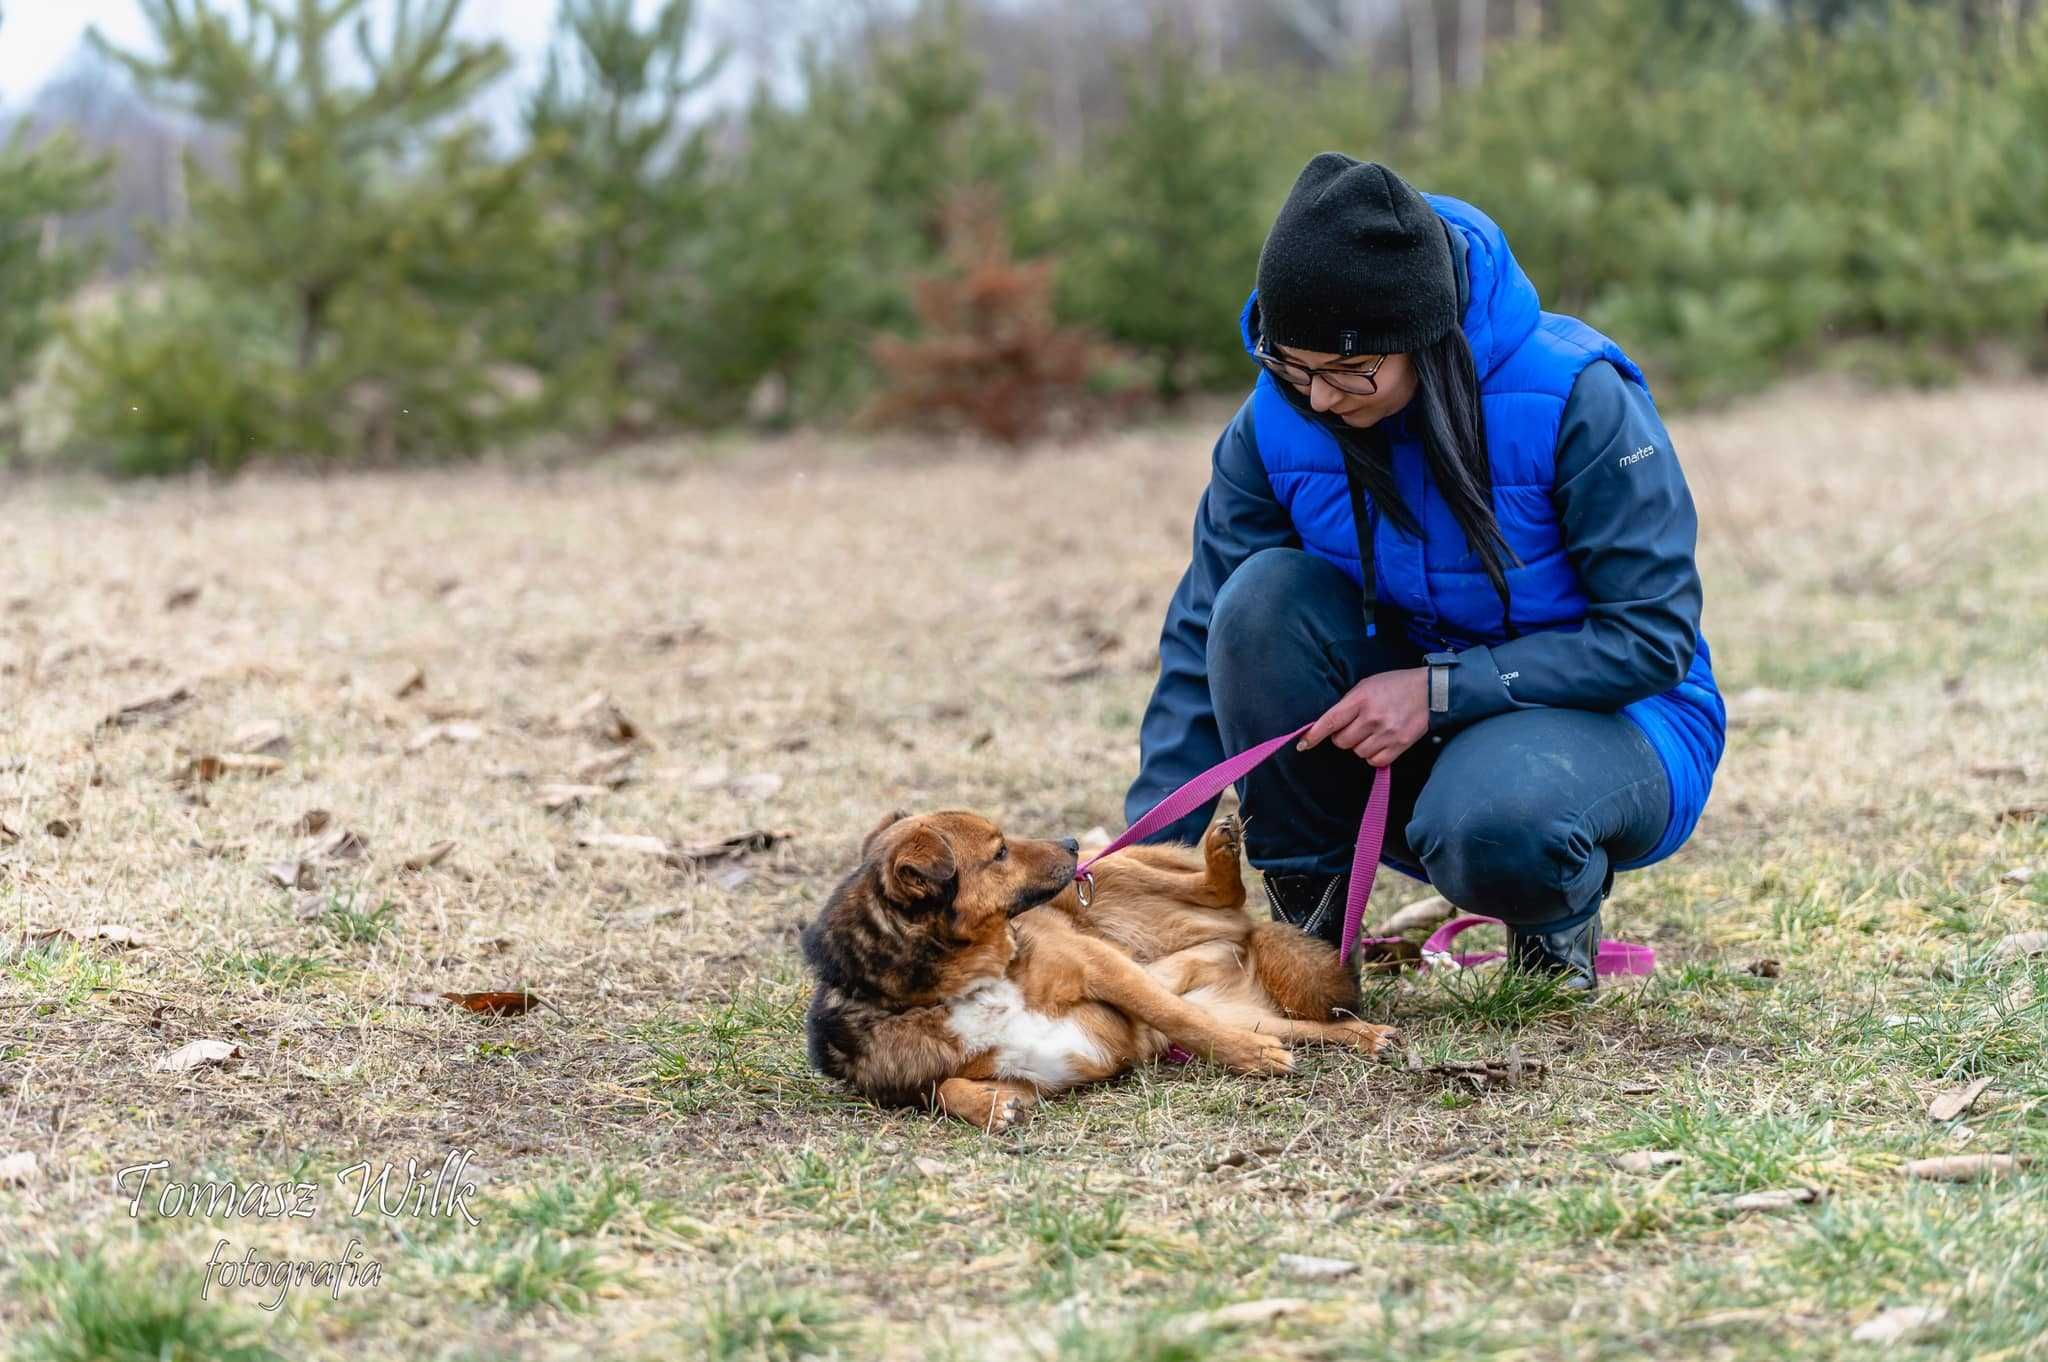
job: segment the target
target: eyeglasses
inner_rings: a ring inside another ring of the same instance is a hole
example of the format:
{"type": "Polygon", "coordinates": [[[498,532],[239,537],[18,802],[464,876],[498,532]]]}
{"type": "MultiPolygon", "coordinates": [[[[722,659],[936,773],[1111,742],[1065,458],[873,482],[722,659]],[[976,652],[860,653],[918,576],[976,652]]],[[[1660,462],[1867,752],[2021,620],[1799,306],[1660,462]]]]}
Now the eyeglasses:
{"type": "Polygon", "coordinates": [[[1256,359],[1277,377],[1304,392],[1309,391],[1313,378],[1320,377],[1335,390],[1353,395],[1371,395],[1377,393],[1376,374],[1388,356],[1381,354],[1370,357],[1370,363],[1361,368],[1331,366],[1313,367],[1273,354],[1268,348],[1266,339],[1261,335],[1253,352],[1256,359]]]}

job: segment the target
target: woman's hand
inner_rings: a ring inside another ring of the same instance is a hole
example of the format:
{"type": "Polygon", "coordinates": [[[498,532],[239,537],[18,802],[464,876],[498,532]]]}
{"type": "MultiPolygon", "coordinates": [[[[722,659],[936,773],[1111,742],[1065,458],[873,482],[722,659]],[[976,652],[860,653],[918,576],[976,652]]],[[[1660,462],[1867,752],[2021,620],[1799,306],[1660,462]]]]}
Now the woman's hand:
{"type": "Polygon", "coordinates": [[[1425,734],[1428,727],[1428,669],[1424,667],[1378,673],[1361,681],[1320,717],[1297,744],[1297,751],[1307,751],[1327,739],[1378,767],[1389,765],[1425,734]]]}

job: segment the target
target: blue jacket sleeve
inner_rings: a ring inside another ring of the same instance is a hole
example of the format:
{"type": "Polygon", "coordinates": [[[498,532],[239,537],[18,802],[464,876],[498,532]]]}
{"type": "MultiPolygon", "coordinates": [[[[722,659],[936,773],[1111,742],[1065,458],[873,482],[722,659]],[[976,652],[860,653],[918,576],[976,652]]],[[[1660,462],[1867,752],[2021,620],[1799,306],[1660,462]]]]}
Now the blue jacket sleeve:
{"type": "MultiPolygon", "coordinates": [[[[1126,822],[1132,822],[1178,786],[1224,758],[1205,673],[1208,626],[1216,594],[1234,570],[1261,548],[1300,546],[1291,521],[1272,493],[1255,442],[1251,402],[1247,400],[1218,440],[1213,453],[1212,475],[1195,514],[1191,559],[1170,602],[1160,640],[1160,674],[1140,727],[1140,770],[1125,799],[1126,822]]],[[[1193,842],[1201,836],[1214,812],[1213,802],[1169,827],[1150,840],[1193,842]]]]}
{"type": "Polygon", "coordinates": [[[1554,494],[1567,554],[1589,600],[1585,621],[1574,629],[1538,631],[1488,647],[1430,655],[1431,663],[1447,662],[1448,689],[1432,684],[1430,731],[1442,733],[1511,709],[1550,706],[1612,711],[1679,685],[1689,670],[1699,637],[1703,593],[1695,559],[1698,518],[1667,430],[1645,389],[1628,381],[1607,361],[1598,361],[1582,372],[1567,402],[1559,430],[1554,494]]]}

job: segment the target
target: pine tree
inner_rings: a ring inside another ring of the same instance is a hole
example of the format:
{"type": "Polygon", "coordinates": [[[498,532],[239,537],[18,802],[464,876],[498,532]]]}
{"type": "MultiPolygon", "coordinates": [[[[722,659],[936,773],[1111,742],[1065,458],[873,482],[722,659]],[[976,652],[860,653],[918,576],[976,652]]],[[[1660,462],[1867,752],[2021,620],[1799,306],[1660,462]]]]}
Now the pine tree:
{"type": "Polygon", "coordinates": [[[1015,262],[1006,232],[988,191],[957,191],[941,217],[947,267],[915,282],[916,307],[922,324],[918,338],[878,337],[872,345],[890,383],[863,416],[868,423],[942,427],[963,424],[993,439],[1015,444],[1042,432],[1055,417],[1083,416],[1099,348],[1086,331],[1057,325],[1053,315],[1051,261],[1015,262]]]}
{"type": "Polygon", "coordinates": [[[709,127],[682,125],[684,103],[716,76],[727,54],[721,49],[692,64],[695,0],[668,0],[645,28],[635,23],[632,0],[564,0],[544,81],[526,108],[526,127],[539,156],[548,203],[564,225],[556,276],[540,295],[549,310],[537,341],[544,368],[591,392],[600,424],[616,428],[673,404],[679,386],[655,335],[657,318],[677,302],[684,247],[704,224],[709,127]]]}
{"type": "Polygon", "coordinates": [[[1151,359],[1160,398],[1171,401],[1187,389],[1242,375],[1244,362],[1236,335],[1237,313],[1250,287],[1271,204],[1261,196],[1271,169],[1248,103],[1232,88],[1203,75],[1192,52],[1162,39],[1146,59],[1123,69],[1128,112],[1124,125],[1096,149],[1064,191],[1064,238],[1073,243],[1061,275],[1062,310],[1151,359]]]}
{"type": "Polygon", "coordinates": [[[160,54],[120,52],[94,31],[92,41],[131,71],[143,89],[234,133],[231,170],[219,178],[192,164],[190,224],[165,245],[164,274],[202,298],[256,303],[274,318],[289,347],[292,429],[280,436],[315,452],[355,451],[385,458],[430,448],[457,451],[481,438],[487,309],[517,280],[529,218],[523,164],[492,159],[483,128],[457,118],[508,65],[502,47],[453,36],[462,0],[397,0],[386,24],[373,24],[360,0],[238,0],[239,23],[224,0],[140,0],[160,54]]]}
{"type": "Polygon", "coordinates": [[[53,232],[56,217],[84,209],[96,201],[108,167],[104,159],[88,158],[70,138],[60,135],[38,144],[32,143],[30,129],[23,123],[0,146],[0,464],[13,460],[17,447],[15,424],[3,403],[31,377],[38,356],[52,334],[52,307],[72,293],[90,267],[93,253],[89,248],[61,243],[53,232]]]}

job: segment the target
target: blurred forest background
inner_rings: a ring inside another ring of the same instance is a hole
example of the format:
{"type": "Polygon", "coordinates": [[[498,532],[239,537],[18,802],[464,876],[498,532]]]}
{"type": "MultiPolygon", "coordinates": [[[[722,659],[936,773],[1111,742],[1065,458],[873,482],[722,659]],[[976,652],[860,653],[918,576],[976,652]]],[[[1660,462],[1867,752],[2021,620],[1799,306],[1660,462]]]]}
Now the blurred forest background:
{"type": "Polygon", "coordinates": [[[99,41],[26,105],[0,110],[0,463],[80,463],[132,473],[233,469],[255,458],[386,465],[546,441],[570,451],[675,431],[813,424],[961,425],[1016,441],[1089,420],[1124,420],[1250,379],[1235,327],[1265,227],[1301,162],[1323,148],[1390,162],[1420,186],[1469,198],[1501,222],[1550,308],[1582,314],[1644,362],[1666,403],[1721,401],[1792,373],[1842,368],[1886,384],[2048,368],[2048,23],[2040,0],[1172,0],[1110,6],[1079,0],[764,0],[725,20],[684,0],[560,0],[551,59],[510,120],[483,112],[508,75],[508,52],[456,25],[463,0],[139,0],[155,39],[139,49],[99,41]]]}

